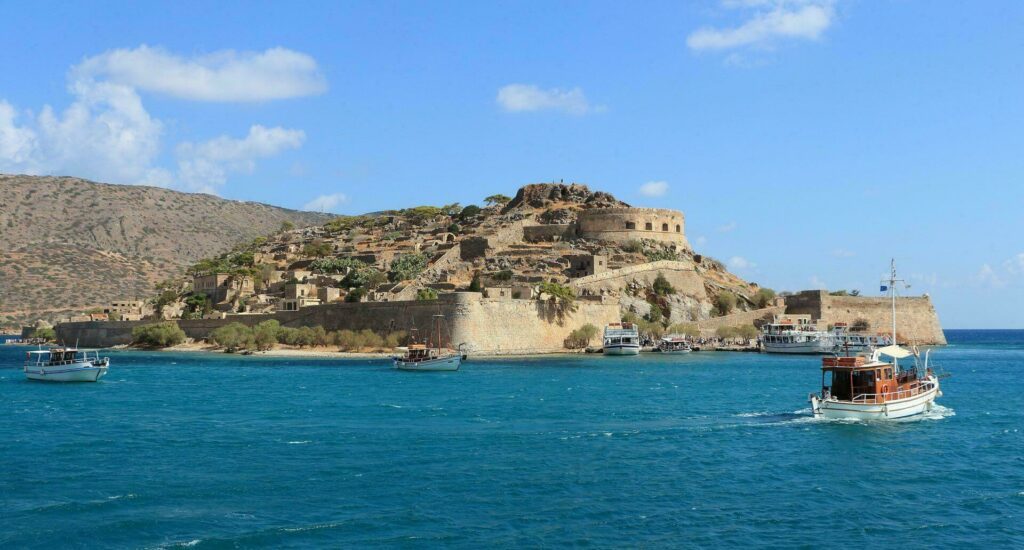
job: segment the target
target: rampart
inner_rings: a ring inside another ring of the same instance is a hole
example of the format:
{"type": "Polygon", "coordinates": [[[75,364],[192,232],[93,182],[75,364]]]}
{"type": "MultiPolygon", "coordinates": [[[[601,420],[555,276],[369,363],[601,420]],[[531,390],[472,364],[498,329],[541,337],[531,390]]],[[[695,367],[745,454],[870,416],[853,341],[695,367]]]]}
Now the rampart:
{"type": "Polygon", "coordinates": [[[764,319],[771,321],[774,316],[781,315],[785,312],[785,306],[769,306],[771,307],[747,311],[742,311],[698,321],[697,326],[703,337],[711,337],[715,336],[717,329],[721,327],[735,327],[747,325],[753,325],[756,321],[764,319]]]}
{"type": "Polygon", "coordinates": [[[577,222],[578,226],[577,231],[580,237],[617,242],[623,242],[635,239],[649,239],[674,244],[682,248],[690,248],[685,236],[685,219],[682,212],[666,209],[617,207],[611,208],[586,209],[579,212],[577,222]]]}
{"type": "Polygon", "coordinates": [[[678,293],[704,300],[707,296],[703,280],[690,263],[670,260],[661,260],[642,264],[638,264],[583,277],[570,281],[571,286],[593,292],[620,290],[632,281],[636,281],[646,286],[652,285],[658,274],[662,274],[678,293]]]}
{"type": "MultiPolygon", "coordinates": [[[[464,344],[467,351],[479,355],[550,353],[565,351],[562,344],[571,331],[589,322],[600,328],[619,319],[619,307],[616,301],[577,300],[574,310],[560,308],[554,304],[535,300],[492,300],[483,298],[480,293],[461,293],[443,294],[435,301],[337,303],[263,315],[235,315],[222,319],[186,320],[176,321],[189,338],[204,339],[216,328],[235,322],[251,325],[273,318],[286,327],[322,326],[328,331],[369,329],[382,333],[413,328],[429,330],[432,315],[445,315],[454,344],[464,344]]],[[[153,321],[97,322],[63,323],[56,327],[58,338],[64,342],[75,342],[84,347],[107,347],[131,344],[133,328],[153,321]]]]}
{"type": "MultiPolygon", "coordinates": [[[[816,290],[800,292],[785,298],[786,314],[809,314],[821,325],[833,325],[837,323],[853,324],[859,320],[867,320],[870,333],[890,333],[892,324],[892,314],[891,299],[883,297],[831,296],[825,291],[816,290]]],[[[937,313],[929,297],[899,297],[896,304],[897,334],[911,343],[945,345],[946,341],[937,313]]]]}

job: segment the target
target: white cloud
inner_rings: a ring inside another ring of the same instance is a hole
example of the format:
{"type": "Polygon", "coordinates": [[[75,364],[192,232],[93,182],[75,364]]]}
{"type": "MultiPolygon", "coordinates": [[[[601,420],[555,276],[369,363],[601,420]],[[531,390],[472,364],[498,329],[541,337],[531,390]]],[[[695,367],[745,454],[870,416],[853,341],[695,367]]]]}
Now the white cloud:
{"type": "Polygon", "coordinates": [[[707,242],[707,238],[703,236],[697,236],[694,241],[695,244],[699,246],[705,246],[707,242]]]}
{"type": "Polygon", "coordinates": [[[139,96],[132,88],[112,83],[73,82],[69,87],[75,99],[63,113],[57,113],[49,106],[44,106],[38,116],[27,115],[24,126],[15,125],[17,113],[7,102],[0,102],[0,170],[32,174],[66,174],[121,183],[136,183],[159,177],[153,171],[152,163],[158,154],[163,125],[146,111],[139,96]]]}
{"type": "Polygon", "coordinates": [[[1024,274],[1024,253],[1019,253],[1003,263],[1004,267],[1011,275],[1019,275],[1024,274]]]}
{"type": "Polygon", "coordinates": [[[238,141],[225,136],[197,145],[188,142],[178,145],[178,174],[154,164],[160,155],[164,124],[148,113],[137,90],[144,89],[192,99],[219,101],[252,101],[307,95],[324,89],[322,78],[315,73],[316,63],[306,55],[278,48],[259,53],[225,51],[189,60],[143,46],[133,50],[116,50],[89,58],[70,70],[68,88],[74,99],[60,114],[47,104],[36,115],[29,111],[22,112],[0,99],[0,171],[33,174],[63,174],[116,183],[145,184],[213,192],[231,172],[252,172],[256,159],[272,156],[285,149],[300,147],[305,137],[302,131],[253,125],[247,137],[238,141]]]}
{"type": "Polygon", "coordinates": [[[737,227],[737,222],[733,221],[728,222],[728,223],[718,227],[717,231],[722,233],[726,233],[734,231],[737,227]]]}
{"type": "Polygon", "coordinates": [[[321,195],[303,205],[303,209],[308,211],[331,212],[340,205],[348,202],[348,197],[342,193],[333,193],[335,194],[321,195]]]}
{"type": "Polygon", "coordinates": [[[742,257],[738,256],[733,256],[728,260],[728,264],[731,268],[738,269],[751,269],[757,266],[756,264],[742,257]]]}
{"type": "Polygon", "coordinates": [[[839,258],[847,258],[854,257],[855,253],[851,251],[841,248],[837,248],[832,251],[832,256],[839,258]]]}
{"type": "Polygon", "coordinates": [[[1005,286],[1006,282],[989,264],[984,263],[975,275],[974,279],[983,285],[997,288],[1005,286]]]}
{"type": "Polygon", "coordinates": [[[316,61],[308,55],[283,48],[272,48],[261,52],[224,50],[190,58],[178,56],[161,49],[143,45],[133,49],[117,49],[87,58],[71,71],[73,79],[79,81],[99,80],[189,100],[227,102],[235,101],[244,102],[274,100],[321,94],[327,89],[326,79],[319,73],[316,61]]]}
{"type": "Polygon", "coordinates": [[[178,160],[178,176],[181,183],[189,190],[205,192],[215,192],[216,188],[226,183],[228,173],[252,173],[257,159],[274,156],[284,150],[297,148],[301,146],[305,139],[305,133],[300,130],[285,129],[280,127],[268,128],[254,124],[245,138],[239,139],[223,136],[198,144],[183,142],[177,146],[176,153],[178,160]]]}
{"type": "Polygon", "coordinates": [[[751,46],[768,46],[781,39],[793,39],[816,40],[834,23],[835,13],[832,0],[776,0],[770,1],[723,2],[724,7],[731,9],[755,10],[742,24],[731,28],[716,28],[706,27],[696,30],[687,37],[687,46],[694,50],[725,50],[751,46]]]}
{"type": "Polygon", "coordinates": [[[666,194],[669,188],[669,184],[665,181],[650,181],[640,186],[640,194],[649,197],[660,197],[666,194]]]}
{"type": "Polygon", "coordinates": [[[510,84],[499,89],[496,100],[499,106],[507,112],[528,112],[546,110],[555,110],[574,115],[584,115],[589,113],[603,110],[602,106],[591,106],[582,89],[577,87],[569,90],[554,88],[544,90],[535,85],[519,84],[510,84]]]}
{"type": "Polygon", "coordinates": [[[809,281],[812,289],[816,289],[823,290],[827,290],[828,287],[826,283],[820,279],[817,275],[813,275],[809,281]]]}

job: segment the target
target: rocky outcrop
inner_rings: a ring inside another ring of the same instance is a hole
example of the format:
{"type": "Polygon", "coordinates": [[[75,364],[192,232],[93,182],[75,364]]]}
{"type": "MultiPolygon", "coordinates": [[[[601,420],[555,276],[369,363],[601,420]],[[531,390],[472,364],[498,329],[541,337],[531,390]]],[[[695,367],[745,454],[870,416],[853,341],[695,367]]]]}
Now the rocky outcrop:
{"type": "Polygon", "coordinates": [[[506,205],[503,211],[505,213],[524,208],[531,208],[535,209],[546,208],[562,203],[575,203],[587,208],[629,207],[629,205],[617,199],[609,193],[597,191],[591,191],[586,185],[578,184],[569,184],[540,183],[526,185],[519,189],[514,199],[506,205]]]}

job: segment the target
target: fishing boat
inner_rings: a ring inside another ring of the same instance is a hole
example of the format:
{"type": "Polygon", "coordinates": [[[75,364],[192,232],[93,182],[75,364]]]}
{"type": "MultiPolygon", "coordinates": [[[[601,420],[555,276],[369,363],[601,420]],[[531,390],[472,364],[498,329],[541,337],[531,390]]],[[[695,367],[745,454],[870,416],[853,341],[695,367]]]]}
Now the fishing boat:
{"type": "Polygon", "coordinates": [[[109,358],[99,356],[99,350],[81,350],[69,347],[47,349],[27,352],[23,370],[27,379],[31,380],[61,382],[96,382],[108,372],[109,358]]]}
{"type": "Polygon", "coordinates": [[[606,326],[604,331],[603,346],[603,353],[607,355],[638,355],[640,351],[640,343],[638,327],[632,323],[623,322],[621,323],[613,323],[606,326]]]}
{"type": "Polygon", "coordinates": [[[399,348],[400,354],[393,359],[395,368],[410,371],[458,371],[464,357],[461,351],[446,347],[443,341],[442,332],[444,321],[444,315],[433,315],[432,320],[432,333],[428,342],[417,342],[416,329],[410,330],[410,344],[404,348],[399,348]]]}
{"type": "Polygon", "coordinates": [[[823,357],[821,391],[808,396],[814,416],[835,419],[881,420],[908,417],[926,412],[934,408],[936,398],[942,395],[938,378],[929,364],[929,350],[924,353],[923,363],[916,347],[911,351],[896,344],[896,285],[903,282],[896,277],[895,265],[893,261],[890,276],[880,287],[891,292],[893,325],[891,337],[893,344],[873,350],[870,355],[823,357]],[[913,358],[913,367],[904,367],[899,360],[913,358]]]}
{"type": "Polygon", "coordinates": [[[688,341],[685,337],[676,335],[667,335],[660,339],[656,348],[656,351],[668,354],[677,354],[690,353],[692,349],[688,341]]]}
{"type": "Polygon", "coordinates": [[[765,352],[770,353],[801,354],[829,354],[835,352],[837,341],[834,335],[827,331],[818,330],[815,325],[808,323],[794,323],[792,319],[786,318],[776,318],[772,323],[768,323],[763,326],[760,341],[765,352]]]}

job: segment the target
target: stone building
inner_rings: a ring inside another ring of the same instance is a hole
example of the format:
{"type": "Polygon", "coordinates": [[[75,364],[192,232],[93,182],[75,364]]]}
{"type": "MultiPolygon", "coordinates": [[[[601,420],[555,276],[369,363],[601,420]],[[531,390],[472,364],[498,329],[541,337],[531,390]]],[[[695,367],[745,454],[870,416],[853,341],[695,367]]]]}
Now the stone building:
{"type": "Polygon", "coordinates": [[[624,242],[635,239],[649,239],[673,244],[681,248],[690,248],[685,235],[685,222],[683,213],[675,210],[651,208],[616,207],[610,208],[584,209],[579,212],[577,222],[578,237],[617,242],[624,242]]]}
{"type": "Polygon", "coordinates": [[[103,313],[109,318],[113,320],[132,321],[139,320],[152,312],[152,308],[147,305],[145,301],[137,300],[118,300],[111,303],[103,309],[103,313]]]}
{"type": "Polygon", "coordinates": [[[569,261],[569,276],[574,278],[587,276],[605,272],[608,270],[608,258],[602,255],[584,254],[586,255],[571,255],[566,257],[569,261]]]}
{"type": "Polygon", "coordinates": [[[255,293],[254,282],[251,277],[234,277],[226,273],[218,273],[193,277],[193,292],[207,295],[214,304],[225,302],[236,296],[249,296],[255,293]]]}

